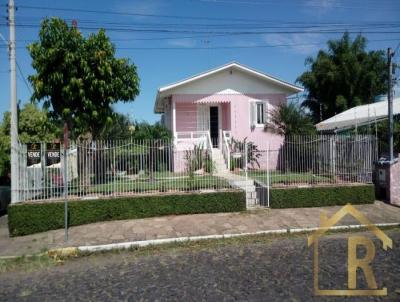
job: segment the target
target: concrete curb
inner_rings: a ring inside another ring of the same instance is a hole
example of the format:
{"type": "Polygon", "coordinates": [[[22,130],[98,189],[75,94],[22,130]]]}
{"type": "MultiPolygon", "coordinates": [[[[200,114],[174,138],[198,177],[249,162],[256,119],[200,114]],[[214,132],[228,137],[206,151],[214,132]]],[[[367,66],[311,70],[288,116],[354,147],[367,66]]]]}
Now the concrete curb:
{"type": "MultiPolygon", "coordinates": [[[[47,254],[51,257],[65,257],[76,256],[80,252],[97,252],[115,250],[120,250],[132,248],[137,248],[171,243],[190,242],[214,239],[223,239],[248,236],[257,235],[289,234],[302,233],[308,233],[325,228],[315,227],[309,227],[307,228],[292,228],[251,232],[244,233],[222,234],[214,235],[192,236],[181,237],[160,239],[137,241],[97,245],[86,246],[68,247],[48,250],[47,254]]],[[[366,228],[369,225],[342,225],[329,228],[329,230],[337,231],[354,230],[366,228]]],[[[398,223],[377,223],[372,225],[379,227],[393,227],[400,226],[400,222],[398,223]]],[[[5,260],[19,258],[19,256],[1,256],[0,260],[5,260]]],[[[32,257],[36,255],[28,255],[25,257],[32,257]]]]}
{"type": "MultiPolygon", "coordinates": [[[[110,244],[86,246],[78,246],[76,249],[81,252],[93,252],[106,251],[139,247],[144,247],[154,245],[158,245],[170,243],[174,243],[196,241],[215,239],[222,239],[255,235],[281,234],[307,233],[322,229],[318,227],[311,227],[309,228],[292,228],[272,230],[260,231],[248,233],[225,234],[219,235],[192,236],[172,238],[138,241],[110,244]]],[[[332,230],[341,230],[362,229],[367,227],[367,225],[345,225],[341,226],[335,226],[328,229],[332,230]]],[[[393,227],[400,226],[400,223],[379,223],[375,224],[372,224],[378,227],[393,227]]]]}

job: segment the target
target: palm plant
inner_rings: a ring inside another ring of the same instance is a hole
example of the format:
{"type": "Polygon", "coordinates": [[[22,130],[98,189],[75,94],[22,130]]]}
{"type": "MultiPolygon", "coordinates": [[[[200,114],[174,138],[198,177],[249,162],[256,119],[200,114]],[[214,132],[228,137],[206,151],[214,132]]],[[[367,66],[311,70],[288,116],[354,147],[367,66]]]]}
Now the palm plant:
{"type": "MultiPolygon", "coordinates": [[[[249,141],[247,141],[247,137],[241,141],[237,139],[233,138],[232,139],[230,145],[231,154],[232,153],[242,153],[245,151],[245,147],[247,147],[247,163],[249,163],[252,167],[257,166],[260,168],[260,165],[258,160],[261,156],[260,150],[259,150],[257,145],[253,142],[249,141]]],[[[242,157],[238,158],[232,158],[231,161],[231,169],[235,168],[233,167],[239,168],[243,168],[243,161],[242,157]]]]}
{"type": "Polygon", "coordinates": [[[270,122],[265,125],[265,130],[274,132],[280,135],[290,136],[291,135],[308,135],[316,133],[316,130],[313,124],[312,120],[306,113],[303,109],[292,103],[289,104],[281,105],[272,111],[271,115],[270,122]]]}

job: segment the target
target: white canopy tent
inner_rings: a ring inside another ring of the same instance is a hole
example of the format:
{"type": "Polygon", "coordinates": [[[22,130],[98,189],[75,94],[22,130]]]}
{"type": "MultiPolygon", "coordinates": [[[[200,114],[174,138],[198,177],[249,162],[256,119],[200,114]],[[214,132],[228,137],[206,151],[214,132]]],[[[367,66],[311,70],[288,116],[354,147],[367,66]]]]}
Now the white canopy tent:
{"type": "MultiPolygon", "coordinates": [[[[339,131],[357,127],[374,123],[377,121],[387,119],[388,115],[388,101],[381,101],[376,103],[358,106],[354,107],[332,117],[321,122],[315,125],[318,131],[330,131],[334,130],[339,131]]],[[[393,115],[397,115],[400,114],[400,98],[393,99],[393,115]]]]}

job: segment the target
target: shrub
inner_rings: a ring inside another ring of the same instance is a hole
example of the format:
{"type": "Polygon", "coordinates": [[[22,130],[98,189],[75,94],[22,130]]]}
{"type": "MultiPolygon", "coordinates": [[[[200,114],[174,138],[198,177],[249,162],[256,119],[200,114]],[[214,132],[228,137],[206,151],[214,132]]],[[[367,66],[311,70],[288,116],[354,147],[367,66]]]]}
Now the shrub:
{"type": "Polygon", "coordinates": [[[322,187],[300,188],[279,188],[271,189],[270,194],[270,204],[271,208],[287,208],[310,207],[315,207],[339,205],[344,205],[348,203],[353,204],[360,204],[373,203],[375,199],[374,186],[372,185],[356,185],[354,186],[342,186],[322,187]]]}
{"type": "MultiPolygon", "coordinates": [[[[244,191],[228,191],[226,192],[171,195],[146,196],[103,199],[70,201],[68,207],[69,221],[68,225],[73,226],[103,221],[142,218],[167,215],[227,212],[232,212],[246,210],[244,191]]],[[[11,236],[17,236],[24,235],[56,229],[64,228],[64,202],[34,203],[14,204],[9,207],[8,221],[9,231],[11,236]]]]}
{"type": "Polygon", "coordinates": [[[190,177],[194,177],[196,171],[203,169],[206,172],[212,174],[215,168],[214,162],[211,160],[209,152],[204,148],[203,144],[195,145],[194,146],[193,150],[186,150],[185,153],[184,158],[186,162],[186,171],[190,177]]]}
{"type": "Polygon", "coordinates": [[[208,157],[205,160],[204,164],[204,168],[206,173],[213,174],[216,170],[216,165],[214,161],[208,157]]]}
{"type": "MultiPolygon", "coordinates": [[[[247,141],[247,137],[241,141],[232,137],[230,144],[230,149],[231,153],[239,153],[244,154],[245,150],[245,147],[247,147],[247,158],[246,165],[250,164],[252,168],[256,167],[261,168],[258,160],[262,155],[259,150],[257,145],[253,142],[247,141]]],[[[244,161],[243,156],[239,158],[231,158],[231,171],[235,168],[244,169],[244,161]]]]}

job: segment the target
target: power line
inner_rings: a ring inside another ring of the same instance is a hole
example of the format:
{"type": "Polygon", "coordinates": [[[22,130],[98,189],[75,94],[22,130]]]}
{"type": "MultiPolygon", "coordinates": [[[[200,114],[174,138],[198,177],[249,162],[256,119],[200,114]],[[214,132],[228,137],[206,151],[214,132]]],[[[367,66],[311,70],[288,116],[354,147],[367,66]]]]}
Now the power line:
{"type": "MultiPolygon", "coordinates": [[[[161,33],[168,34],[172,33],[189,34],[214,34],[237,35],[247,35],[270,34],[334,34],[343,33],[344,29],[309,30],[305,30],[301,31],[297,30],[273,31],[221,31],[187,30],[165,29],[141,29],[126,27],[103,27],[83,26],[79,26],[79,29],[84,30],[95,30],[104,29],[110,31],[125,32],[148,33],[161,33]]],[[[383,30],[373,31],[362,31],[346,30],[350,34],[357,34],[361,33],[366,34],[396,34],[400,33],[398,30],[394,31],[383,30]]],[[[41,26],[38,24],[17,24],[17,27],[34,28],[38,28],[41,26]]],[[[7,26],[7,24],[2,23],[0,26],[7,26]]]]}
{"type": "Polygon", "coordinates": [[[17,60],[16,63],[16,64],[19,71],[20,75],[22,79],[25,84],[25,85],[30,93],[32,94],[32,91],[26,79],[18,62],[17,60]]]}
{"type": "MultiPolygon", "coordinates": [[[[311,7],[331,8],[352,9],[358,9],[377,10],[388,9],[392,10],[392,8],[387,8],[383,6],[370,6],[366,5],[354,6],[344,6],[336,3],[328,4],[320,4],[317,2],[312,2],[304,3],[292,1],[291,0],[290,5],[294,6],[311,7]]],[[[281,1],[270,1],[272,2],[266,1],[246,1],[238,0],[240,1],[226,0],[198,0],[199,2],[219,4],[218,3],[230,4],[245,5],[254,5],[258,6],[267,5],[286,5],[288,4],[281,1]]]]}
{"type": "Polygon", "coordinates": [[[392,58],[396,58],[399,54],[398,49],[399,51],[400,45],[400,40],[399,42],[395,48],[393,54],[394,52],[394,57],[392,58]]]}
{"type": "MultiPolygon", "coordinates": [[[[185,46],[179,47],[114,47],[118,50],[203,50],[234,49],[249,49],[264,48],[287,47],[294,47],[322,45],[326,44],[326,42],[317,42],[315,43],[296,43],[290,44],[292,43],[282,44],[274,44],[252,45],[220,46],[200,47],[183,47],[185,46]]],[[[398,41],[398,39],[378,39],[374,40],[368,40],[368,42],[383,42],[398,41]]],[[[16,47],[19,48],[26,48],[24,47],[16,47]]]]}
{"type": "MultiPolygon", "coordinates": [[[[367,28],[371,27],[376,28],[382,28],[395,26],[399,26],[400,22],[396,21],[390,22],[391,21],[349,23],[337,22],[282,22],[266,21],[258,23],[185,23],[171,23],[149,22],[116,22],[102,21],[91,19],[86,19],[78,18],[79,24],[83,24],[87,23],[91,24],[131,26],[149,27],[150,26],[165,28],[167,26],[171,27],[182,26],[187,26],[191,27],[195,26],[206,27],[219,27],[217,28],[225,27],[229,28],[236,27],[267,28],[294,28],[292,27],[301,28],[335,28],[339,27],[346,28],[353,27],[360,28],[367,28]]],[[[21,16],[18,20],[27,21],[40,22],[43,18],[37,17],[21,16]]],[[[72,21],[77,19],[62,18],[66,21],[72,21]]]]}
{"type": "Polygon", "coordinates": [[[32,6],[23,5],[19,5],[18,8],[28,9],[35,10],[50,10],[54,11],[75,12],[87,13],[100,14],[110,15],[131,16],[147,17],[162,18],[178,19],[182,19],[213,20],[218,20],[243,21],[256,22],[256,20],[237,18],[220,18],[206,17],[190,16],[172,15],[152,14],[136,13],[132,13],[116,11],[93,10],[83,9],[54,7],[32,6]]]}
{"type": "MultiPolygon", "coordinates": [[[[228,20],[233,21],[259,22],[260,21],[271,21],[269,20],[256,19],[234,18],[222,18],[218,17],[198,16],[169,15],[159,14],[132,13],[126,12],[116,11],[106,10],[108,11],[102,10],[94,10],[73,8],[59,7],[32,6],[26,5],[19,5],[18,8],[28,9],[33,10],[47,10],[69,12],[75,12],[88,13],[109,15],[132,16],[146,17],[159,18],[180,19],[193,20],[191,19],[202,20],[211,20],[224,21],[228,20]]],[[[368,7],[367,5],[362,5],[356,8],[363,8],[368,7]]],[[[379,8],[371,8],[372,9],[376,10],[379,8]]],[[[350,7],[353,9],[356,7],[350,7]]]]}

